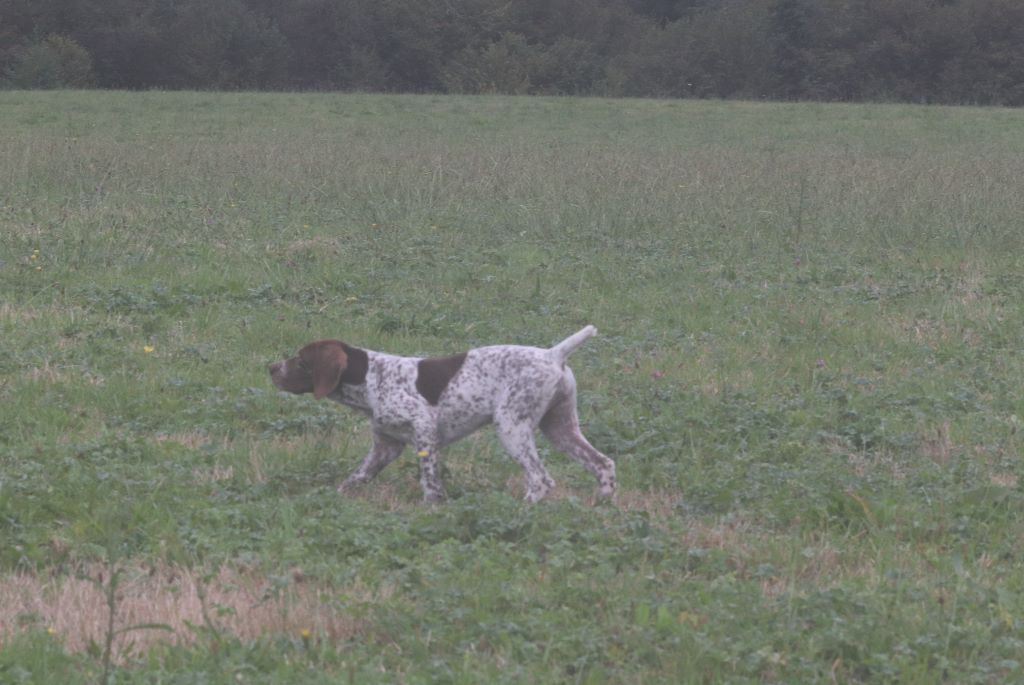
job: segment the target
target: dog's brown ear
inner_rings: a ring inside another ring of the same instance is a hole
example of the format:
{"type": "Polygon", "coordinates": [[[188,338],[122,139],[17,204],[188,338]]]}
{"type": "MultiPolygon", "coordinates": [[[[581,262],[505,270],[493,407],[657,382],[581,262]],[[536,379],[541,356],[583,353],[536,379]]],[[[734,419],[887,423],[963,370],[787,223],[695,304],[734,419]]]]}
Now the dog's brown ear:
{"type": "Polygon", "coordinates": [[[322,399],[332,392],[339,385],[342,374],[347,367],[348,359],[343,347],[339,341],[331,340],[321,340],[308,345],[300,351],[300,358],[312,377],[314,398],[322,399]]]}

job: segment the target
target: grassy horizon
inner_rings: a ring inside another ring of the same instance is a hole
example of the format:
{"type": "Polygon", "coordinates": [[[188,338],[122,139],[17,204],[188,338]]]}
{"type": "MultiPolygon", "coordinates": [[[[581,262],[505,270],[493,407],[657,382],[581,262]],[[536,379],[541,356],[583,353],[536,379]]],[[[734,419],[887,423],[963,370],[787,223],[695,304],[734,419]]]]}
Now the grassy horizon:
{"type": "Polygon", "coordinates": [[[215,682],[901,682],[1008,682],[1021,679],[1022,565],[1021,396],[1024,126],[1015,110],[889,105],[426,96],[0,91],[0,512],[0,682],[215,682]],[[544,445],[544,457],[560,487],[548,502],[525,506],[520,474],[486,430],[445,451],[449,501],[438,508],[420,504],[415,459],[401,459],[354,499],[333,491],[369,446],[366,421],[339,407],[275,393],[265,365],[318,336],[402,354],[445,354],[488,343],[551,344],[587,322],[601,331],[573,356],[585,433],[618,463],[621,492],[616,506],[594,506],[590,475],[544,445]]]}

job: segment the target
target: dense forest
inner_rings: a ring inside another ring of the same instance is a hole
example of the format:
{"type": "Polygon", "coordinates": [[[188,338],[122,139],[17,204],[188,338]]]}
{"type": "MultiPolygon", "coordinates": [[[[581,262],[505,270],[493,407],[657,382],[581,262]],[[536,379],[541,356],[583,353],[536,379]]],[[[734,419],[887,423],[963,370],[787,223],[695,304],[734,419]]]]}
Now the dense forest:
{"type": "Polygon", "coordinates": [[[328,90],[841,100],[883,100],[1010,105],[1024,105],[1024,2],[1020,0],[0,0],[0,84],[9,88],[48,88],[328,90]]]}

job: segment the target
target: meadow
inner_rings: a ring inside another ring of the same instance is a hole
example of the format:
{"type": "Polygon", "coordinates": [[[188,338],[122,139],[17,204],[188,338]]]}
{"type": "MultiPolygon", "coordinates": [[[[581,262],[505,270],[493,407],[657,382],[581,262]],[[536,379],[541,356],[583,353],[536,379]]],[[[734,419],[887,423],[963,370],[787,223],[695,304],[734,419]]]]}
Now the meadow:
{"type": "Polygon", "coordinates": [[[1020,388],[1024,373],[1024,120],[1017,110],[884,105],[424,96],[0,91],[0,683],[1024,683],[1024,405],[1020,388]],[[438,355],[490,343],[552,344],[589,322],[600,332],[572,356],[585,434],[618,464],[620,491],[614,504],[596,502],[590,474],[540,441],[558,489],[537,506],[524,504],[521,472],[486,430],[446,450],[447,503],[424,505],[411,452],[353,498],[334,491],[370,446],[366,420],[337,405],[275,392],[265,365],[322,336],[393,353],[438,355]]]}

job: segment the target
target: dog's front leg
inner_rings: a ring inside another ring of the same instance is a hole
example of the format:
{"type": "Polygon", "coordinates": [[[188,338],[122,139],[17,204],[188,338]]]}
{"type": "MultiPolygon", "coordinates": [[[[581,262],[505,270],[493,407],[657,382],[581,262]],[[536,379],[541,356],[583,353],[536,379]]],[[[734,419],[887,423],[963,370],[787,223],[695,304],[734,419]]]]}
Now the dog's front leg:
{"type": "Polygon", "coordinates": [[[440,455],[435,443],[417,443],[417,451],[419,466],[420,480],[424,496],[424,501],[432,503],[441,502],[446,498],[440,475],[440,455]]]}
{"type": "Polygon", "coordinates": [[[441,479],[440,447],[436,429],[436,423],[431,416],[422,416],[413,422],[414,443],[418,458],[420,479],[424,497],[424,501],[433,503],[445,500],[445,494],[441,479]]]}
{"type": "Polygon", "coordinates": [[[405,448],[405,443],[375,431],[373,438],[373,444],[369,452],[361,464],[338,488],[338,493],[347,493],[375,477],[382,469],[397,458],[405,448]]]}

